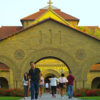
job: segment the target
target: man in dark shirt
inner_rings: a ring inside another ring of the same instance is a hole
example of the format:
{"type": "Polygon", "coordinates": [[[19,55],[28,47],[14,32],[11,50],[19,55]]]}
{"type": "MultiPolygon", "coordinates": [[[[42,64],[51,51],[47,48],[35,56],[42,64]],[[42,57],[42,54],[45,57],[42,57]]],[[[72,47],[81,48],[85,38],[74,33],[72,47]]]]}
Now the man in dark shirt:
{"type": "Polygon", "coordinates": [[[73,83],[75,78],[74,77],[72,74],[72,72],[69,72],[69,74],[67,78],[68,80],[68,95],[69,99],[72,98],[73,94],[73,83]]]}
{"type": "Polygon", "coordinates": [[[35,96],[35,100],[39,99],[38,98],[39,87],[40,73],[40,69],[39,68],[35,68],[35,64],[32,62],[30,62],[31,69],[29,71],[30,80],[31,92],[31,100],[34,100],[34,94],[35,96]]]}

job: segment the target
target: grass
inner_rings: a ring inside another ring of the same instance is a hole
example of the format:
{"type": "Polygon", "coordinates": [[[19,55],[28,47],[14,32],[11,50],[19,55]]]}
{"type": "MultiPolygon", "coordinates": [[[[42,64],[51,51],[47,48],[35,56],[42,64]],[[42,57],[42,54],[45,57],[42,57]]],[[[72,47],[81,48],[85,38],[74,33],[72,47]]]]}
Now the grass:
{"type": "Polygon", "coordinates": [[[78,97],[82,100],[100,100],[100,96],[96,97],[78,97]]]}
{"type": "Polygon", "coordinates": [[[9,97],[5,96],[5,97],[0,96],[0,100],[18,100],[22,98],[20,97],[9,97]]]}

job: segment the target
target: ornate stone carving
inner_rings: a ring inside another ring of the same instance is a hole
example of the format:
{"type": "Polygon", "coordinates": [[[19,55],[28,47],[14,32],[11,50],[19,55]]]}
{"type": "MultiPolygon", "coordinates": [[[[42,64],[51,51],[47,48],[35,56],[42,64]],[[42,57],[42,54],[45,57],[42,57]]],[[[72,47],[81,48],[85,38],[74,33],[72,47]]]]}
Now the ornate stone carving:
{"type": "Polygon", "coordinates": [[[60,45],[62,41],[61,35],[61,31],[59,31],[60,41],[60,45]]]}
{"type": "Polygon", "coordinates": [[[78,49],[76,52],[76,58],[80,60],[84,59],[86,55],[85,50],[83,49],[78,49]]]}
{"type": "Polygon", "coordinates": [[[14,55],[16,59],[23,59],[25,55],[24,51],[21,49],[17,49],[19,50],[16,50],[14,55]]]}
{"type": "Polygon", "coordinates": [[[39,42],[41,45],[42,41],[42,31],[39,31],[40,35],[40,39],[39,42]]]}
{"type": "Polygon", "coordinates": [[[49,29],[50,35],[50,44],[52,44],[52,31],[53,30],[49,29]]]}

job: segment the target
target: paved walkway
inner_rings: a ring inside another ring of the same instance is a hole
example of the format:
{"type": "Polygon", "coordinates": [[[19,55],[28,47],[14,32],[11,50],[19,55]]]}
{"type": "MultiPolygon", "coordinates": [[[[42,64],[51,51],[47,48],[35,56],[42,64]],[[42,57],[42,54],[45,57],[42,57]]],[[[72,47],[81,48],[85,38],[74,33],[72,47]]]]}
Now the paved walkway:
{"type": "MultiPolygon", "coordinates": [[[[72,99],[68,99],[68,96],[64,96],[64,98],[61,98],[61,96],[57,94],[56,97],[57,98],[52,98],[51,94],[49,94],[45,93],[44,95],[43,93],[43,96],[37,100],[80,100],[82,99],[78,99],[73,97],[72,99]]],[[[31,99],[31,97],[28,97],[26,100],[32,100],[31,99]]],[[[23,99],[19,99],[21,100],[25,100],[23,97],[23,99]]]]}

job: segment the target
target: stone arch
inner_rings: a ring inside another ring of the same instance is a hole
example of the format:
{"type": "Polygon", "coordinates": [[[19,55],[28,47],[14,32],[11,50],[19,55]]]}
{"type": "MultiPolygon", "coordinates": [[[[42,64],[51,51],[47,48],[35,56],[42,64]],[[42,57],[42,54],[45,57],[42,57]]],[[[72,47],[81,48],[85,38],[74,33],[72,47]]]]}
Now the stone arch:
{"type": "Polygon", "coordinates": [[[69,75],[69,72],[67,71],[64,72],[65,77],[69,75]]]}
{"type": "Polygon", "coordinates": [[[82,64],[82,68],[81,66],[82,74],[81,72],[82,79],[87,80],[87,76],[90,70],[90,69],[92,66],[93,65],[99,62],[100,62],[100,56],[96,56],[88,58],[88,60],[85,60],[82,64]]]}
{"type": "Polygon", "coordinates": [[[53,75],[57,77],[58,79],[60,77],[60,73],[57,72],[57,71],[50,69],[45,70],[43,72],[44,74],[43,75],[45,83],[46,81],[49,82],[51,81],[47,79],[49,78],[53,75]]]}
{"type": "Polygon", "coordinates": [[[100,77],[96,77],[92,80],[91,87],[92,88],[99,88],[100,90],[100,77]]]}
{"type": "Polygon", "coordinates": [[[2,55],[0,55],[0,62],[5,64],[11,68],[13,70],[15,70],[16,65],[16,64],[13,60],[6,56],[2,55]],[[14,65],[15,67],[13,67],[14,65]]]}
{"type": "Polygon", "coordinates": [[[4,77],[0,77],[0,88],[9,88],[8,80],[4,77]]]}
{"type": "Polygon", "coordinates": [[[34,63],[38,63],[38,62],[44,59],[48,59],[48,58],[52,59],[56,59],[60,61],[66,65],[69,71],[71,71],[68,65],[67,66],[67,62],[66,64],[62,59],[52,56],[49,56],[41,58],[34,63]]]}
{"type": "MultiPolygon", "coordinates": [[[[72,71],[74,75],[78,74],[78,69],[76,73],[75,69],[77,69],[78,64],[75,60],[71,55],[68,55],[70,54],[58,48],[42,48],[44,49],[36,50],[35,51],[33,50],[34,51],[30,53],[27,57],[22,63],[23,65],[21,66],[23,66],[21,70],[22,72],[21,73],[21,77],[22,79],[23,75],[24,72],[29,70],[30,68],[30,64],[29,66],[30,61],[36,62],[40,59],[46,57],[55,57],[60,59],[66,63],[69,67],[71,71],[72,71]]],[[[79,77],[75,77],[77,78],[81,77],[80,76],[81,75],[76,75],[79,77]]]]}
{"type": "Polygon", "coordinates": [[[59,77],[60,75],[57,71],[50,69],[45,70],[43,71],[44,75],[44,79],[47,75],[51,74],[55,74],[54,75],[59,77]],[[44,72],[45,72],[45,73],[44,74],[44,72]]]}
{"type": "MultiPolygon", "coordinates": [[[[16,64],[13,60],[6,56],[2,55],[0,55],[0,63],[2,63],[8,66],[9,68],[9,72],[10,78],[8,79],[9,87],[13,87],[14,83],[13,85],[13,79],[17,78],[16,77],[15,74],[12,73],[16,73],[16,64]]],[[[1,77],[5,77],[6,78],[4,75],[1,77]]]]}

